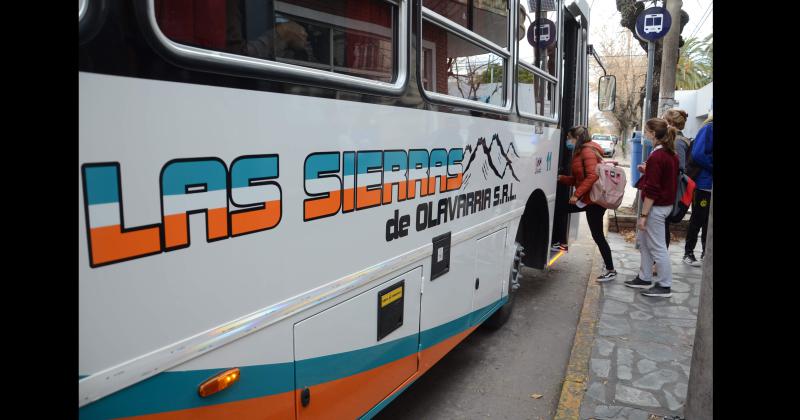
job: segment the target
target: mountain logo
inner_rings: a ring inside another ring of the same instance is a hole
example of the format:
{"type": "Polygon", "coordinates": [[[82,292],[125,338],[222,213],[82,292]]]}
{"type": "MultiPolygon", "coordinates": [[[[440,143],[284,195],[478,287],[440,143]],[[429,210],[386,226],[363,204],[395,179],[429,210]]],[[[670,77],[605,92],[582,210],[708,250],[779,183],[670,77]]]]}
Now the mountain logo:
{"type": "Polygon", "coordinates": [[[519,156],[512,141],[505,150],[498,134],[494,134],[488,145],[484,137],[479,138],[475,146],[467,145],[464,151],[464,159],[467,163],[466,167],[463,172],[464,178],[462,185],[462,190],[466,187],[473,174],[469,172],[471,168],[478,168],[486,181],[490,172],[502,180],[509,171],[514,180],[520,181],[514,171],[512,157],[519,158],[519,156]]]}

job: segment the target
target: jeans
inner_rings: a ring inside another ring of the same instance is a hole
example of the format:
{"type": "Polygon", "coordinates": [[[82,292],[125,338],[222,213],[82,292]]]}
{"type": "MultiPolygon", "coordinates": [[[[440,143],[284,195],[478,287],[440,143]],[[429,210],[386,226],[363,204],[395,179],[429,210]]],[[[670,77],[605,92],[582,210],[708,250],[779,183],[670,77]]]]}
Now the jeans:
{"type": "Polygon", "coordinates": [[[639,278],[645,281],[652,282],[652,269],[654,262],[659,276],[659,286],[670,288],[672,283],[671,261],[668,254],[666,243],[663,236],[665,228],[665,219],[671,212],[672,208],[671,204],[666,206],[653,206],[650,210],[649,214],[646,220],[646,229],[638,231],[638,237],[640,248],[640,261],[639,278]]]}
{"type": "Polygon", "coordinates": [[[702,249],[702,254],[704,257],[705,251],[706,235],[708,223],[711,195],[711,191],[704,191],[697,189],[695,193],[691,209],[691,215],[689,225],[687,232],[685,247],[685,255],[692,255],[697,242],[698,232],[702,229],[701,243],[702,249]]]}

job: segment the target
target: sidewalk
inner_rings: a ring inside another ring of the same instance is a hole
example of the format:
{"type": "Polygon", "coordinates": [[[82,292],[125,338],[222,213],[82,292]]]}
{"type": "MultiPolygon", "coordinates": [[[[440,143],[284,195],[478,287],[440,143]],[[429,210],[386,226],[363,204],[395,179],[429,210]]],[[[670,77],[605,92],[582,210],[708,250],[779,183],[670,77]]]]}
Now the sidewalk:
{"type": "Polygon", "coordinates": [[[602,284],[602,291],[599,301],[599,318],[591,351],[588,376],[580,408],[580,419],[660,419],[664,416],[683,416],[683,408],[686,396],[702,274],[702,268],[688,266],[681,261],[683,254],[683,241],[672,244],[669,248],[673,272],[672,298],[653,298],[642,296],[640,290],[626,287],[623,282],[636,276],[639,264],[639,252],[618,234],[609,232],[607,237],[613,253],[618,275],[615,281],[602,284]]]}

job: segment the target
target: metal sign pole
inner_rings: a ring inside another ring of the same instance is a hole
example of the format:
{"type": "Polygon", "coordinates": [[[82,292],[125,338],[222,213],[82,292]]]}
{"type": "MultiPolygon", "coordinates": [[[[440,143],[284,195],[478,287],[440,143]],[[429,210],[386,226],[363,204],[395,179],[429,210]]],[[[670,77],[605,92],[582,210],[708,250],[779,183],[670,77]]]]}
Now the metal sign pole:
{"type": "MultiPolygon", "coordinates": [[[[645,128],[645,124],[649,117],[651,105],[652,90],[654,66],[655,50],[655,41],[648,41],[648,65],[644,106],[642,121],[642,157],[641,162],[646,162],[648,149],[644,147],[645,141],[644,132],[645,128]]],[[[635,249],[639,249],[638,232],[638,222],[642,210],[643,198],[640,193],[637,205],[637,211],[635,243],[635,249]]]]}

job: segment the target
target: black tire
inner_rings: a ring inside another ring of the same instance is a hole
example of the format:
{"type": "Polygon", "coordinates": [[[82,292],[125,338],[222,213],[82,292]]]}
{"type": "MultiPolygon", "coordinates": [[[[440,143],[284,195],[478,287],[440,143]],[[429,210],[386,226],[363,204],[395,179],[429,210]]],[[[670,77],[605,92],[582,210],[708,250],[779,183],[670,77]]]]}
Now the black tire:
{"type": "Polygon", "coordinates": [[[518,244],[516,244],[516,249],[509,274],[508,289],[508,301],[483,323],[489,330],[498,330],[507,322],[510,317],[513,310],[514,303],[517,290],[513,287],[514,277],[518,280],[521,275],[520,271],[522,266],[521,262],[522,256],[522,247],[518,244]]]}

